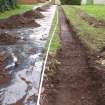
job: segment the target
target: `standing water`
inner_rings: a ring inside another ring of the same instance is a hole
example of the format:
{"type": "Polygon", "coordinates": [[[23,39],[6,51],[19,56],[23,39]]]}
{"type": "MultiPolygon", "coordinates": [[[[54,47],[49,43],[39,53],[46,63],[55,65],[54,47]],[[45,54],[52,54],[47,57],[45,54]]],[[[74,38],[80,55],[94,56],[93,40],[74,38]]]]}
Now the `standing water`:
{"type": "Polygon", "coordinates": [[[11,75],[11,81],[7,84],[0,85],[0,105],[36,105],[37,98],[39,85],[40,81],[41,73],[42,69],[45,45],[47,41],[49,33],[54,15],[56,8],[57,7],[53,5],[48,8],[47,11],[41,13],[45,16],[43,19],[38,19],[36,20],[41,26],[37,28],[30,28],[18,29],[9,31],[5,30],[9,33],[14,32],[18,34],[18,36],[25,40],[24,42],[19,41],[21,42],[11,45],[0,45],[0,51],[4,52],[8,55],[12,55],[8,57],[12,58],[8,60],[7,61],[5,68],[11,75]]]}

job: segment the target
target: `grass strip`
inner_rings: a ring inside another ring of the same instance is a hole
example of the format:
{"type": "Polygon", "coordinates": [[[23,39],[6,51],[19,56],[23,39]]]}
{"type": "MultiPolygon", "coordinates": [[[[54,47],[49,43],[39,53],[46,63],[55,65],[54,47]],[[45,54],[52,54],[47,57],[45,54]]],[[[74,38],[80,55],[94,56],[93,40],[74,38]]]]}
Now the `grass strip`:
{"type": "MultiPolygon", "coordinates": [[[[60,40],[59,35],[60,29],[59,24],[58,22],[56,30],[54,34],[54,37],[53,37],[50,49],[49,53],[56,53],[56,51],[60,46],[60,40]]],[[[57,11],[56,11],[52,24],[50,31],[49,36],[46,47],[47,48],[49,42],[52,34],[54,30],[57,20],[58,16],[57,18],[57,11]]]]}
{"type": "Polygon", "coordinates": [[[71,23],[74,27],[76,31],[78,36],[88,47],[93,49],[94,50],[98,51],[104,47],[105,45],[105,29],[101,28],[97,28],[93,27],[90,25],[85,21],[77,14],[75,9],[73,8],[71,7],[73,6],[68,5],[64,5],[63,7],[66,15],[68,19],[69,19],[71,23]]]}

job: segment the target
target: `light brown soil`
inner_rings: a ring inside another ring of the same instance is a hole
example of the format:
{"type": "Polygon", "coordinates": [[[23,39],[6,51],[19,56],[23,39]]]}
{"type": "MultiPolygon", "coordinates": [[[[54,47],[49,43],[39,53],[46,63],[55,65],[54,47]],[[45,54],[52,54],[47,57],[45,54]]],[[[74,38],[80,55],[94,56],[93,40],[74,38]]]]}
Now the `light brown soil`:
{"type": "Polygon", "coordinates": [[[44,18],[44,16],[40,11],[36,10],[31,10],[26,12],[22,15],[25,16],[23,17],[35,19],[44,18]]]}
{"type": "Polygon", "coordinates": [[[60,34],[61,40],[61,49],[58,51],[57,56],[56,58],[58,63],[57,64],[54,57],[50,58],[52,57],[49,58],[51,62],[56,62],[54,63],[48,63],[49,66],[46,68],[47,72],[45,76],[46,78],[46,80],[44,82],[45,91],[43,92],[42,103],[41,105],[105,105],[105,70],[100,69],[96,69],[89,66],[88,57],[87,57],[85,48],[82,45],[79,40],[74,37],[74,34],[71,33],[71,29],[67,23],[67,21],[62,10],[60,8],[60,16],[61,36],[60,34]]]}
{"type": "Polygon", "coordinates": [[[36,23],[34,19],[32,19],[26,18],[21,15],[14,15],[16,16],[12,16],[7,19],[0,20],[0,28],[3,29],[10,29],[17,28],[21,28],[24,27],[22,28],[33,27],[37,27],[41,26],[37,23],[36,23]]]}

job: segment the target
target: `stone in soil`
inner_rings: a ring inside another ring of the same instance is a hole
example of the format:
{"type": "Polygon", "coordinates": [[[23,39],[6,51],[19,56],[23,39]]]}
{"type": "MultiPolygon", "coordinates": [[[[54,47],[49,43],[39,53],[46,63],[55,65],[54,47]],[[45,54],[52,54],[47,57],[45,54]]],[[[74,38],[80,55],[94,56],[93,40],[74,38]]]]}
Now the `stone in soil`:
{"type": "Polygon", "coordinates": [[[21,28],[35,27],[37,27],[41,26],[37,23],[36,23],[34,19],[32,19],[26,18],[21,15],[15,15],[10,17],[9,18],[0,20],[0,28],[3,29],[8,29],[21,28]]]}

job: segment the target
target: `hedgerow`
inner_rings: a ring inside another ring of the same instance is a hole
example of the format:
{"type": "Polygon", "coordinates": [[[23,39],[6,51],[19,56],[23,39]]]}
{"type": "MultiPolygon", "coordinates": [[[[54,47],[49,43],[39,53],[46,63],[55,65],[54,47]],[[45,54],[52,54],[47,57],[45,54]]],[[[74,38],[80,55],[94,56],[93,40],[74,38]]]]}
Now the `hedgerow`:
{"type": "Polygon", "coordinates": [[[4,12],[5,10],[9,10],[9,9],[17,7],[16,6],[16,0],[0,0],[0,12],[4,12]]]}

